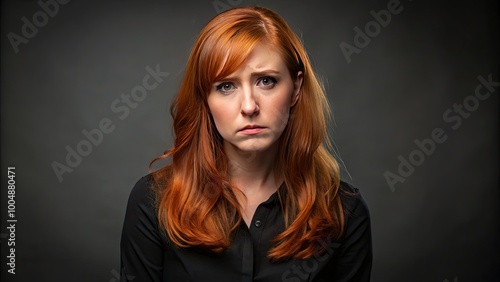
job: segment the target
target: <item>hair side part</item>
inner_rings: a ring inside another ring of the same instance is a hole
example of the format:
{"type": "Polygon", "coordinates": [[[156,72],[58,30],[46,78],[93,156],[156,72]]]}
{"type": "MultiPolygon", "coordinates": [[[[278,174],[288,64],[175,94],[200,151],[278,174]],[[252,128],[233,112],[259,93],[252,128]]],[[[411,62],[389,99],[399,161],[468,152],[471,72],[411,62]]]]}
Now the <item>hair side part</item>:
{"type": "Polygon", "coordinates": [[[276,164],[276,172],[285,178],[285,191],[278,190],[285,219],[285,230],[276,237],[268,256],[275,261],[292,258],[301,259],[312,257],[316,253],[324,251],[321,242],[326,239],[339,239],[343,233],[344,217],[339,193],[340,177],[338,163],[328,151],[331,147],[326,127],[330,116],[329,106],[323,87],[316,77],[307,54],[299,39],[284,20],[277,13],[265,8],[253,6],[229,10],[214,17],[201,31],[191,51],[183,81],[171,108],[175,138],[174,146],[163,155],[152,161],[171,157],[171,163],[164,168],[152,173],[157,183],[165,183],[158,191],[158,216],[161,228],[165,230],[171,241],[179,247],[199,247],[215,252],[225,251],[230,245],[232,232],[242,223],[241,209],[234,191],[228,179],[228,161],[222,146],[222,138],[215,127],[207,103],[207,98],[213,83],[235,72],[244,62],[246,57],[258,43],[265,42],[280,53],[292,77],[302,71],[303,79],[300,98],[290,110],[288,123],[279,140],[280,144],[276,164]]]}

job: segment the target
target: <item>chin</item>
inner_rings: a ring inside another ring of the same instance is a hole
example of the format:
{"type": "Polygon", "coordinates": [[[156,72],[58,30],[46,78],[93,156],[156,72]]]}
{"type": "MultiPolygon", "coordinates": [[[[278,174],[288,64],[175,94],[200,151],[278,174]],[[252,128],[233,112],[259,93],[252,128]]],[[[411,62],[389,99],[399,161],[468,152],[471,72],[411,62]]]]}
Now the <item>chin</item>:
{"type": "Polygon", "coordinates": [[[257,153],[266,151],[269,147],[270,146],[255,146],[249,145],[251,146],[238,146],[236,147],[239,151],[247,153],[257,153]]]}
{"type": "Polygon", "coordinates": [[[253,141],[255,140],[248,140],[236,145],[236,148],[240,151],[248,153],[260,153],[268,151],[272,146],[273,148],[273,143],[267,141],[261,142],[264,140],[260,140],[256,142],[253,141]],[[253,142],[248,142],[248,141],[252,141],[253,142]]]}

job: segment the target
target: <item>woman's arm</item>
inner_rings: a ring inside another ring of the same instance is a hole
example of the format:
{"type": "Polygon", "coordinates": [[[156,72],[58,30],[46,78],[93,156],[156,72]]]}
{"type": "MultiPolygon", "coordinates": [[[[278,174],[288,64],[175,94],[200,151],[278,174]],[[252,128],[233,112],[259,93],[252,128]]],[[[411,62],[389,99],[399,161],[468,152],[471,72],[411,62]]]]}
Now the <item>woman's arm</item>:
{"type": "Polygon", "coordinates": [[[155,213],[154,202],[154,194],[149,183],[150,176],[145,176],[138,181],[132,190],[129,198],[123,226],[121,241],[121,282],[125,281],[158,282],[162,281],[163,255],[163,249],[162,242],[158,228],[158,221],[155,213]]]}
{"type": "Polygon", "coordinates": [[[346,196],[347,201],[343,201],[347,206],[350,211],[346,215],[346,226],[342,244],[337,251],[341,252],[338,254],[335,266],[335,273],[333,281],[370,281],[371,270],[372,266],[372,244],[370,218],[369,210],[364,200],[358,190],[349,185],[348,191],[358,194],[354,196],[346,196]]]}

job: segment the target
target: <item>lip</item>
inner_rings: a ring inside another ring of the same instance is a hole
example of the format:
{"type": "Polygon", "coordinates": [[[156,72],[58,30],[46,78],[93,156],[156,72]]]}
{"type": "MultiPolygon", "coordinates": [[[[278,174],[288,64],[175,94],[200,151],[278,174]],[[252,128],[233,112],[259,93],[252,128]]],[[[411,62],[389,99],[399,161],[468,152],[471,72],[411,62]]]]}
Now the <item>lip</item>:
{"type": "Polygon", "coordinates": [[[242,132],[241,133],[250,135],[257,134],[261,132],[265,129],[265,127],[258,125],[247,125],[239,130],[238,132],[242,132]]]}

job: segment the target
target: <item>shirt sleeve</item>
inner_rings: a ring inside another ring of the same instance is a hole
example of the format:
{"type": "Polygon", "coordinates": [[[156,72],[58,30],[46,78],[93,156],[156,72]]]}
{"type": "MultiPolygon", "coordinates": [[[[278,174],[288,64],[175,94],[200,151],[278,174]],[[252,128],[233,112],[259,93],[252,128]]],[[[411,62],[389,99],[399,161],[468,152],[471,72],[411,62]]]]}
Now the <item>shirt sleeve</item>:
{"type": "Polygon", "coordinates": [[[120,248],[121,248],[121,282],[129,281],[156,282],[162,281],[163,255],[162,241],[158,227],[158,221],[154,206],[154,193],[150,187],[149,180],[149,175],[140,179],[135,185],[130,194],[128,201],[122,232],[120,248]]]}
{"type": "Polygon", "coordinates": [[[370,281],[372,265],[372,246],[371,227],[369,210],[366,203],[357,189],[350,187],[355,194],[351,196],[347,196],[348,200],[345,201],[349,210],[346,215],[346,226],[342,244],[338,249],[339,253],[337,259],[335,274],[332,281],[343,282],[352,281],[361,282],[370,281]]]}

